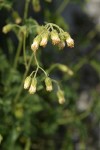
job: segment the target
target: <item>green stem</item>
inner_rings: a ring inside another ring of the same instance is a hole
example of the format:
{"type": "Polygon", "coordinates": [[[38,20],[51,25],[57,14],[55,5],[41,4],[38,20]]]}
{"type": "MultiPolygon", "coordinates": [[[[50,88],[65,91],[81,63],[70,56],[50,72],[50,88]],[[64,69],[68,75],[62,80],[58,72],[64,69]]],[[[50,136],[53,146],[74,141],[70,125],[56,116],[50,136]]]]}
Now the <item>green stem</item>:
{"type": "Polygon", "coordinates": [[[34,75],[34,79],[36,77],[39,67],[38,61],[36,57],[36,53],[34,53],[34,57],[37,67],[34,75]]]}
{"type": "Polygon", "coordinates": [[[43,68],[39,66],[39,70],[40,69],[43,71],[46,76],[48,76],[46,72],[43,68]]]}
{"type": "Polygon", "coordinates": [[[19,56],[21,51],[22,44],[22,40],[19,40],[19,42],[16,54],[14,64],[14,68],[16,68],[18,63],[19,56]]]}
{"type": "Polygon", "coordinates": [[[39,65],[36,55],[36,53],[34,53],[35,63],[36,61],[37,68],[35,72],[34,78],[35,78],[38,71],[38,69],[42,70],[46,76],[48,76],[44,69],[41,67],[39,65]]]}
{"type": "Polygon", "coordinates": [[[36,53],[34,53],[34,57],[37,67],[39,67],[39,65],[36,55],[36,53]]]}
{"type": "Polygon", "coordinates": [[[24,34],[23,45],[23,49],[24,61],[26,69],[27,69],[27,65],[26,54],[25,50],[26,40],[26,36],[24,34]]]}
{"type": "Polygon", "coordinates": [[[39,68],[38,66],[37,66],[34,76],[35,79],[39,68]]]}
{"type": "Polygon", "coordinates": [[[57,64],[54,64],[47,70],[48,74],[54,69],[59,66],[59,63],[55,63],[57,64]]]}
{"type": "Polygon", "coordinates": [[[35,72],[36,71],[32,71],[30,75],[32,78],[32,76],[35,72]]]}
{"type": "Polygon", "coordinates": [[[34,54],[31,55],[33,56],[31,56],[26,70],[24,74],[23,79],[18,91],[17,95],[15,96],[14,103],[16,103],[20,96],[23,89],[23,84],[29,70],[31,63],[33,59],[34,54]]]}
{"type": "Polygon", "coordinates": [[[30,150],[31,145],[31,141],[30,138],[28,138],[25,145],[25,149],[23,150],[30,150]]]}
{"type": "Polygon", "coordinates": [[[64,30],[62,29],[57,25],[53,23],[47,23],[46,27],[48,28],[48,25],[51,29],[52,31],[54,26],[55,27],[59,30],[60,34],[61,32],[64,33],[64,30]]]}
{"type": "Polygon", "coordinates": [[[26,0],[25,4],[24,17],[24,21],[27,17],[28,13],[28,9],[30,1],[31,0],[26,0]]]}

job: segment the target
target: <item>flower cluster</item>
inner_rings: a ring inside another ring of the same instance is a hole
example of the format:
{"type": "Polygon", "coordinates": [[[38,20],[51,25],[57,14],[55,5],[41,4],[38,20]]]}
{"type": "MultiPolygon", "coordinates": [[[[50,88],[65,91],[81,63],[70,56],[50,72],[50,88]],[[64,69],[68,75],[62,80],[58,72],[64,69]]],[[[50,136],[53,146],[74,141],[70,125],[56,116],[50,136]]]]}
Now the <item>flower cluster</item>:
{"type": "Polygon", "coordinates": [[[74,41],[71,37],[70,34],[64,31],[58,26],[54,24],[50,23],[49,23],[44,26],[42,26],[42,31],[35,37],[31,46],[32,51],[35,52],[36,52],[36,51],[39,47],[40,46],[45,47],[47,44],[49,39],[51,39],[53,45],[58,45],[59,49],[63,49],[65,47],[66,43],[68,47],[73,48],[74,46],[74,41]],[[56,29],[54,28],[55,26],[56,28],[56,29]]]}
{"type": "Polygon", "coordinates": [[[37,79],[33,77],[33,78],[30,76],[29,76],[25,79],[24,84],[24,89],[29,89],[29,93],[32,94],[34,94],[36,92],[37,80],[37,79]]]}
{"type": "MultiPolygon", "coordinates": [[[[44,82],[46,87],[46,91],[50,91],[49,92],[53,90],[53,86],[52,82],[55,82],[57,85],[58,89],[56,93],[56,94],[58,98],[59,103],[62,104],[65,102],[64,92],[61,90],[59,85],[57,81],[50,78],[47,73],[39,64],[36,56],[36,52],[39,48],[39,46],[43,47],[47,47],[46,46],[49,40],[50,39],[53,45],[56,45],[60,48],[58,49],[63,49],[67,43],[67,46],[71,48],[74,47],[74,41],[71,37],[70,34],[61,29],[60,27],[55,24],[49,23],[45,24],[47,25],[42,26],[38,26],[37,30],[38,34],[34,39],[32,44],[31,47],[32,50],[34,55],[34,59],[36,63],[37,68],[36,69],[36,70],[31,73],[31,75],[26,78],[24,82],[24,89],[28,89],[28,90],[30,94],[34,94],[36,92],[37,88],[37,78],[36,78],[39,68],[45,75],[45,77],[44,82]],[[33,78],[32,79],[33,72],[34,74],[33,78]]],[[[74,74],[73,73],[69,68],[64,65],[58,64],[59,69],[63,71],[63,72],[67,72],[70,75],[74,74]]]]}
{"type": "MultiPolygon", "coordinates": [[[[34,94],[36,92],[37,86],[37,79],[33,77],[33,78],[30,76],[26,77],[26,78],[24,82],[24,89],[29,89],[29,93],[31,94],[34,94]]],[[[44,81],[45,82],[46,90],[48,91],[52,91],[53,90],[52,81],[50,77],[46,77],[44,81]]]]}
{"type": "MultiPolygon", "coordinates": [[[[31,76],[31,75],[27,77],[26,78],[24,82],[24,89],[28,89],[28,90],[30,94],[34,94],[36,92],[37,86],[37,79],[33,77],[33,79],[31,76]]],[[[44,81],[46,89],[46,91],[51,92],[53,89],[53,83],[52,85],[53,80],[49,77],[47,77],[49,76],[45,77],[44,81]]],[[[58,102],[61,104],[63,104],[65,101],[64,92],[58,87],[57,93],[56,93],[58,98],[58,102]]]]}

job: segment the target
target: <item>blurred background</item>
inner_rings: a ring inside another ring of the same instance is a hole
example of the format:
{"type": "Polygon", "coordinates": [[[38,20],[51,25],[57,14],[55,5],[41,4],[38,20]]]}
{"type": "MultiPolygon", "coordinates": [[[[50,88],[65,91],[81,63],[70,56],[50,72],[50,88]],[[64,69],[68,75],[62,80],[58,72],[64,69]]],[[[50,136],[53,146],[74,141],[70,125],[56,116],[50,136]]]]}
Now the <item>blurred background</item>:
{"type": "MultiPolygon", "coordinates": [[[[66,102],[62,105],[59,104],[56,96],[56,86],[53,91],[54,92],[48,93],[40,87],[40,88],[35,95],[30,95],[24,89],[18,97],[18,90],[20,86],[25,69],[23,62],[23,55],[21,50],[18,65],[16,69],[12,69],[18,45],[17,33],[13,31],[5,34],[2,31],[3,26],[9,23],[24,24],[22,22],[26,0],[0,0],[0,150],[100,150],[100,1],[98,0],[30,0],[28,12],[28,18],[35,19],[41,26],[45,22],[52,22],[58,25],[70,33],[75,42],[75,47],[71,49],[66,46],[63,51],[58,51],[57,47],[54,47],[49,43],[46,48],[42,49],[38,57],[40,63],[46,71],[52,64],[60,63],[70,67],[74,73],[73,77],[67,74],[57,69],[49,73],[51,77],[59,81],[65,94],[66,102]],[[18,98],[15,104],[14,102],[17,94],[18,98]]],[[[31,40],[35,35],[33,30],[27,39],[26,46],[26,50],[29,51],[31,40]]],[[[31,52],[26,52],[29,57],[31,52]]],[[[30,69],[31,71],[34,67],[32,65],[30,69]]]]}

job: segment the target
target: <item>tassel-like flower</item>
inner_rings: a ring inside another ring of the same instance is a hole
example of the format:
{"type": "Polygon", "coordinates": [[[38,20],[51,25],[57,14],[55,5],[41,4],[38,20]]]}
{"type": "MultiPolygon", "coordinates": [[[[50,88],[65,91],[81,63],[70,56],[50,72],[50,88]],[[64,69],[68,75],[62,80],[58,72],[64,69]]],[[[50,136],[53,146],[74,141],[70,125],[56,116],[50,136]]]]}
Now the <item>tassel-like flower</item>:
{"type": "Polygon", "coordinates": [[[64,92],[62,90],[58,90],[57,95],[59,103],[62,104],[65,102],[64,92]]]}
{"type": "Polygon", "coordinates": [[[36,92],[37,80],[36,78],[33,78],[30,86],[29,91],[30,94],[34,94],[36,92]]]}
{"type": "Polygon", "coordinates": [[[53,89],[52,82],[50,78],[48,77],[46,77],[45,82],[47,92],[48,91],[52,91],[53,89]]]}
{"type": "Polygon", "coordinates": [[[5,33],[6,34],[7,32],[8,34],[9,30],[10,32],[13,26],[13,24],[8,24],[4,26],[2,30],[4,34],[5,33]]]}
{"type": "Polygon", "coordinates": [[[73,48],[74,46],[74,40],[70,37],[69,36],[66,40],[66,42],[68,46],[68,47],[73,48]]]}
{"type": "Polygon", "coordinates": [[[45,47],[47,45],[49,33],[48,31],[46,34],[45,32],[42,36],[42,39],[40,43],[40,47],[41,46],[45,47]]]}
{"type": "Polygon", "coordinates": [[[40,35],[39,37],[38,35],[34,40],[31,46],[31,50],[32,48],[33,52],[36,52],[37,48],[38,49],[41,39],[40,35]]]}
{"type": "Polygon", "coordinates": [[[61,49],[62,50],[65,46],[65,42],[63,41],[61,41],[58,45],[59,49],[61,49]]]}
{"type": "Polygon", "coordinates": [[[25,79],[24,84],[24,89],[28,89],[31,83],[31,77],[29,76],[25,79]]]}
{"type": "Polygon", "coordinates": [[[60,43],[60,39],[58,34],[56,30],[52,30],[54,31],[51,31],[51,38],[53,45],[57,45],[56,44],[60,43]]]}
{"type": "Polygon", "coordinates": [[[35,12],[39,12],[41,9],[40,1],[38,0],[32,0],[33,6],[33,8],[35,12]]]}

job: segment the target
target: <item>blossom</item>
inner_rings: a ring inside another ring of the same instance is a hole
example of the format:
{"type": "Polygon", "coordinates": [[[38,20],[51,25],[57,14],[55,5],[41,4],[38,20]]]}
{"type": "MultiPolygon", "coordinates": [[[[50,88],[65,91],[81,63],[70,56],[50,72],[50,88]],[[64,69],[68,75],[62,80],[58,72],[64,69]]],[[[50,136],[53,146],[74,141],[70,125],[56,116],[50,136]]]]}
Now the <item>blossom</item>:
{"type": "Polygon", "coordinates": [[[31,44],[31,48],[35,53],[38,48],[41,40],[41,39],[40,35],[39,37],[38,35],[33,41],[32,46],[31,44]]]}
{"type": "Polygon", "coordinates": [[[36,87],[32,85],[31,85],[29,89],[29,93],[32,94],[34,94],[36,91],[36,87]]]}
{"type": "Polygon", "coordinates": [[[38,41],[34,41],[31,46],[31,49],[35,52],[38,48],[39,46],[38,41]]]}
{"type": "Polygon", "coordinates": [[[45,47],[46,46],[48,41],[48,37],[49,33],[47,33],[49,32],[45,33],[42,35],[42,39],[40,43],[40,47],[41,46],[45,47]]]}
{"type": "Polygon", "coordinates": [[[29,91],[30,94],[34,94],[36,92],[37,80],[36,78],[33,78],[30,86],[29,91]]]}
{"type": "Polygon", "coordinates": [[[64,92],[62,90],[58,90],[57,95],[59,103],[62,104],[65,102],[64,92]]]}
{"type": "Polygon", "coordinates": [[[65,47],[65,43],[66,42],[62,41],[58,44],[59,49],[63,49],[65,47]]]}
{"type": "Polygon", "coordinates": [[[50,78],[48,77],[46,77],[45,82],[47,92],[48,91],[52,91],[53,89],[52,82],[50,78]]]}
{"type": "Polygon", "coordinates": [[[54,31],[51,31],[51,38],[53,45],[55,45],[59,43],[60,41],[60,39],[56,30],[52,30],[54,31]]]}
{"type": "Polygon", "coordinates": [[[28,89],[30,85],[31,81],[31,77],[29,76],[25,79],[24,84],[24,89],[28,89]]]}
{"type": "Polygon", "coordinates": [[[66,40],[68,47],[73,48],[74,46],[74,40],[70,37],[69,36],[66,40]]]}

